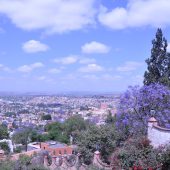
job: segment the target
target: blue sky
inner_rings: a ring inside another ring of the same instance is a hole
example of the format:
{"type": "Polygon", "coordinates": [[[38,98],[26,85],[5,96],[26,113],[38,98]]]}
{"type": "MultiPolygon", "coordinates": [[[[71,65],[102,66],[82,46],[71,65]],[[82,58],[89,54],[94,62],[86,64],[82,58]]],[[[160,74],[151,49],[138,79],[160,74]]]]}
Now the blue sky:
{"type": "Polygon", "coordinates": [[[170,40],[170,0],[80,0],[0,0],[0,91],[33,92],[54,92],[77,91],[110,92],[123,91],[130,85],[142,85],[144,71],[146,70],[145,60],[150,56],[151,42],[155,35],[157,28],[161,27],[166,38],[170,40]]]}

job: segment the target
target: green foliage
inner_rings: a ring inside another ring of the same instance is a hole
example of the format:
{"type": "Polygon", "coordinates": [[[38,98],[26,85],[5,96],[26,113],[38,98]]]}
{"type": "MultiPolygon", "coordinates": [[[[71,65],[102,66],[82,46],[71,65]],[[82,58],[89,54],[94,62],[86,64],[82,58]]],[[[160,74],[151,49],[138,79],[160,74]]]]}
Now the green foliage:
{"type": "Polygon", "coordinates": [[[1,142],[0,144],[0,148],[5,151],[5,154],[9,154],[10,153],[10,149],[7,142],[1,142]]]}
{"type": "Polygon", "coordinates": [[[0,170],[15,170],[13,169],[14,165],[14,162],[13,162],[9,160],[4,160],[6,161],[0,161],[0,170]]]}
{"type": "Polygon", "coordinates": [[[42,142],[46,140],[47,139],[48,139],[46,135],[39,134],[36,130],[32,130],[30,134],[30,138],[31,142],[40,142],[41,141],[42,142]]]}
{"type": "Polygon", "coordinates": [[[162,163],[163,165],[162,170],[165,170],[170,169],[170,146],[166,146],[165,148],[160,148],[160,151],[162,151],[162,163]]]}
{"type": "Polygon", "coordinates": [[[22,149],[19,145],[18,147],[17,147],[14,149],[14,153],[21,153],[22,149]]]}
{"type": "Polygon", "coordinates": [[[12,116],[16,117],[16,113],[12,112],[6,112],[5,115],[7,117],[12,117],[12,116]]]}
{"type": "Polygon", "coordinates": [[[163,37],[162,30],[160,29],[158,29],[156,34],[156,38],[152,41],[153,46],[151,50],[151,57],[146,60],[147,66],[148,64],[147,70],[144,75],[144,83],[145,85],[149,85],[153,83],[159,83],[163,84],[167,86],[170,86],[170,54],[167,53],[167,40],[163,37]]]}
{"type": "Polygon", "coordinates": [[[106,118],[105,122],[108,124],[113,124],[115,122],[116,118],[116,117],[112,115],[111,111],[109,111],[106,118]]]}
{"type": "Polygon", "coordinates": [[[37,165],[31,164],[31,157],[25,156],[27,155],[22,155],[18,158],[20,159],[16,161],[6,160],[0,161],[0,170],[50,170],[46,168],[42,165],[37,165]]]}
{"type": "Polygon", "coordinates": [[[48,135],[46,135],[47,138],[51,140],[54,140],[65,143],[69,143],[70,135],[72,135],[75,140],[79,133],[87,128],[88,124],[80,115],[76,115],[69,118],[63,123],[62,123],[57,122],[49,124],[45,127],[45,129],[48,133],[48,135]]]}
{"type": "Polygon", "coordinates": [[[51,124],[50,124],[45,127],[45,128],[48,133],[48,134],[49,135],[45,136],[49,138],[47,139],[54,140],[61,142],[67,143],[69,142],[69,138],[67,137],[65,132],[64,125],[58,122],[56,122],[51,124]]]}
{"type": "Polygon", "coordinates": [[[52,120],[52,118],[50,114],[45,114],[47,115],[43,115],[41,119],[44,120],[52,120]]]}
{"type": "Polygon", "coordinates": [[[30,157],[26,155],[22,154],[19,156],[19,160],[20,164],[24,166],[24,165],[27,166],[29,165],[31,161],[31,157],[30,157]]]}
{"type": "Polygon", "coordinates": [[[64,128],[67,136],[69,137],[71,134],[74,138],[74,139],[79,135],[81,131],[85,130],[87,128],[88,124],[80,115],[75,115],[71,117],[66,120],[64,124],[64,128]]]}
{"type": "Polygon", "coordinates": [[[106,162],[108,162],[108,159],[111,154],[114,150],[116,146],[116,141],[117,135],[113,126],[109,125],[105,125],[100,127],[95,126],[91,126],[85,131],[81,133],[77,140],[77,144],[79,148],[78,150],[82,155],[84,163],[89,164],[90,164],[94,153],[98,148],[101,153],[102,159],[106,162]]]}
{"type": "Polygon", "coordinates": [[[25,149],[27,152],[27,147],[29,140],[30,142],[30,137],[32,133],[32,129],[30,128],[25,128],[20,131],[14,134],[12,137],[13,142],[19,144],[25,145],[25,149]]]}
{"type": "Polygon", "coordinates": [[[153,148],[147,138],[143,137],[134,137],[136,138],[132,138],[125,142],[124,146],[119,150],[118,158],[122,169],[128,169],[133,167],[134,166],[142,167],[143,169],[147,169],[150,167],[154,168],[159,167],[160,167],[161,163],[161,155],[159,151],[153,148]]]}
{"type": "Polygon", "coordinates": [[[1,124],[0,127],[0,140],[5,139],[7,139],[9,137],[8,130],[6,126],[1,124]]]}

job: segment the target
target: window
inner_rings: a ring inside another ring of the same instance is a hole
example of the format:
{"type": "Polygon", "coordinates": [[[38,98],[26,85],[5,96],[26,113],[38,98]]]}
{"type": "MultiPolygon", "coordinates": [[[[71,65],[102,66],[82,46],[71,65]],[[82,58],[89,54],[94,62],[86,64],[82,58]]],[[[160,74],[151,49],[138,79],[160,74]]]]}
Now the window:
{"type": "Polygon", "coordinates": [[[54,149],[53,154],[54,155],[56,155],[56,151],[54,149]]]}
{"type": "Polygon", "coordinates": [[[44,149],[45,151],[45,146],[44,149]]]}
{"type": "Polygon", "coordinates": [[[59,154],[61,154],[61,150],[59,150],[59,154]]]}

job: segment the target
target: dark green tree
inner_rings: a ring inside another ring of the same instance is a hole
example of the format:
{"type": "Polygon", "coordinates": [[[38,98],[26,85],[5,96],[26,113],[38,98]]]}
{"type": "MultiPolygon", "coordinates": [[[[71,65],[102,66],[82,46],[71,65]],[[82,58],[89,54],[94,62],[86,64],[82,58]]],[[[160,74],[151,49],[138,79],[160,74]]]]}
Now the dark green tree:
{"type": "Polygon", "coordinates": [[[10,149],[7,142],[1,142],[0,144],[0,148],[5,151],[6,154],[9,154],[10,153],[10,149]]]}
{"type": "Polygon", "coordinates": [[[3,139],[7,139],[9,136],[7,127],[4,125],[0,125],[0,140],[3,139]]]}
{"type": "Polygon", "coordinates": [[[102,160],[103,158],[104,162],[109,162],[109,158],[113,152],[116,146],[117,134],[114,127],[111,125],[104,125],[102,126],[91,126],[86,130],[79,135],[77,141],[78,149],[81,154],[84,163],[89,164],[91,163],[95,151],[98,150],[101,152],[102,160]]]}
{"type": "Polygon", "coordinates": [[[112,115],[111,111],[109,109],[105,122],[108,124],[113,124],[115,122],[116,118],[116,117],[112,115]]]}
{"type": "Polygon", "coordinates": [[[52,118],[50,114],[47,114],[42,116],[42,120],[51,120],[52,118]]]}
{"type": "Polygon", "coordinates": [[[170,79],[169,75],[170,69],[169,71],[170,65],[170,56],[168,52],[167,51],[167,45],[168,47],[167,41],[163,35],[162,30],[159,28],[157,31],[155,39],[152,42],[151,57],[146,60],[147,66],[147,71],[145,71],[144,76],[144,83],[145,85],[149,85],[153,83],[160,83],[165,85],[170,86],[170,79]]]}
{"type": "Polygon", "coordinates": [[[31,129],[33,128],[25,128],[23,129],[18,132],[14,133],[14,135],[12,137],[13,142],[17,144],[21,144],[25,146],[25,150],[27,151],[28,143],[32,140],[30,138],[33,130],[31,129]]]}
{"type": "Polygon", "coordinates": [[[65,134],[66,132],[67,136],[73,135],[74,137],[75,139],[78,134],[79,136],[79,133],[83,130],[85,130],[88,125],[88,121],[87,123],[82,117],[82,116],[79,115],[76,115],[72,116],[65,121],[64,124],[65,134]]]}
{"type": "Polygon", "coordinates": [[[49,138],[47,139],[59,141],[60,142],[67,143],[69,142],[69,138],[67,137],[64,129],[64,125],[62,123],[58,122],[55,122],[47,125],[46,126],[45,128],[48,133],[47,137],[49,138]]]}

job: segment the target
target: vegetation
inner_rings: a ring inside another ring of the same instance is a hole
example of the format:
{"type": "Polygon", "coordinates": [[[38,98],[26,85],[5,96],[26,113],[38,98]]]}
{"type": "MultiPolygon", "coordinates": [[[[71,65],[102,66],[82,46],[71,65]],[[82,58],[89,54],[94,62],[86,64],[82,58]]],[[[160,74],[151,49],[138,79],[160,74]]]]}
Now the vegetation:
{"type": "Polygon", "coordinates": [[[41,119],[44,120],[51,120],[52,119],[50,114],[45,114],[47,115],[43,115],[41,119]]]}
{"type": "Polygon", "coordinates": [[[131,135],[136,133],[137,134],[139,133],[146,134],[147,126],[147,122],[149,118],[153,116],[158,120],[160,125],[169,128],[170,122],[170,116],[169,118],[170,110],[170,92],[169,88],[159,84],[152,84],[150,85],[141,87],[141,88],[137,86],[133,87],[129,87],[129,88],[121,97],[120,102],[120,106],[118,110],[117,119],[116,123],[117,129],[121,129],[121,133],[123,132],[125,136],[131,135]]]}
{"type": "MultiPolygon", "coordinates": [[[[117,163],[117,166],[125,170],[133,169],[148,170],[146,169],[165,170],[170,169],[170,146],[163,147],[155,150],[150,144],[150,142],[147,138],[146,134],[147,130],[147,122],[150,117],[153,116],[158,120],[159,125],[170,128],[170,71],[170,55],[167,51],[167,41],[163,36],[161,29],[157,29],[156,38],[152,41],[153,47],[151,51],[151,57],[146,60],[148,67],[144,77],[144,86],[142,87],[134,86],[136,87],[129,87],[127,91],[120,96],[120,104],[117,115],[113,116],[111,112],[109,112],[105,121],[106,125],[99,126],[93,125],[86,121],[79,115],[72,116],[63,123],[57,122],[49,124],[45,127],[47,134],[41,135],[28,127],[13,135],[13,141],[16,143],[21,143],[26,146],[27,151],[27,145],[29,141],[36,141],[55,140],[69,144],[70,136],[74,137],[73,143],[78,145],[78,150],[81,154],[82,162],[88,165],[90,170],[99,168],[92,165],[92,159],[95,151],[99,150],[101,154],[101,159],[106,163],[117,163]]],[[[31,165],[31,158],[25,156],[21,156],[18,162],[6,161],[0,162],[0,169],[7,170],[15,170],[16,164],[18,169],[23,170],[47,170],[42,166],[31,165]]],[[[0,139],[8,138],[7,128],[0,124],[0,139]]],[[[0,147],[6,151],[9,150],[6,143],[1,143],[0,147]]],[[[44,120],[51,120],[51,115],[45,115],[41,118],[44,120]]],[[[83,106],[80,110],[89,110],[88,106],[83,106]]],[[[45,107],[42,103],[40,106],[45,107]]]]}
{"type": "Polygon", "coordinates": [[[25,151],[27,151],[27,147],[30,140],[30,137],[32,133],[32,128],[24,128],[22,129],[18,132],[15,133],[12,138],[13,142],[17,144],[21,144],[25,146],[25,151]]]}
{"type": "Polygon", "coordinates": [[[112,115],[111,111],[109,111],[105,121],[107,124],[111,124],[115,123],[116,119],[116,117],[112,115]]]}
{"type": "Polygon", "coordinates": [[[8,130],[6,126],[1,124],[0,127],[0,140],[5,139],[7,139],[9,137],[8,130]]]}
{"type": "Polygon", "coordinates": [[[49,170],[46,168],[42,165],[37,165],[31,164],[31,157],[29,157],[25,155],[21,155],[18,161],[13,161],[6,159],[8,160],[0,161],[0,169],[3,170],[49,170]]]}
{"type": "Polygon", "coordinates": [[[79,136],[77,140],[77,144],[79,147],[79,152],[82,154],[83,160],[86,164],[90,164],[92,160],[94,152],[98,149],[101,153],[102,158],[105,162],[109,162],[109,157],[114,150],[116,146],[116,141],[117,135],[114,127],[110,125],[105,125],[107,126],[96,127],[98,126],[91,126],[79,136]]]}
{"type": "Polygon", "coordinates": [[[70,142],[70,135],[72,135],[74,140],[73,142],[75,141],[77,136],[81,133],[81,131],[85,130],[87,128],[88,124],[81,116],[77,115],[76,115],[69,118],[63,123],[57,122],[49,124],[45,127],[45,128],[48,133],[48,135],[45,135],[43,136],[47,139],[54,140],[61,142],[68,143],[70,142]]]}
{"type": "Polygon", "coordinates": [[[137,167],[143,169],[147,169],[150,167],[154,168],[155,169],[160,168],[161,164],[161,155],[159,151],[160,150],[152,149],[154,148],[150,145],[150,141],[145,137],[135,137],[130,139],[125,142],[123,147],[119,150],[118,157],[120,164],[123,169],[129,169],[133,167],[137,167]]]}
{"type": "Polygon", "coordinates": [[[151,53],[151,57],[146,60],[147,66],[147,70],[144,75],[144,83],[145,85],[149,85],[153,83],[160,83],[169,87],[170,87],[170,55],[167,51],[167,45],[168,47],[167,41],[163,36],[162,30],[158,28],[155,39],[152,42],[153,48],[152,46],[151,53]]]}
{"type": "Polygon", "coordinates": [[[5,154],[9,154],[10,153],[10,149],[7,142],[1,142],[0,144],[0,148],[5,151],[5,154]]]}

